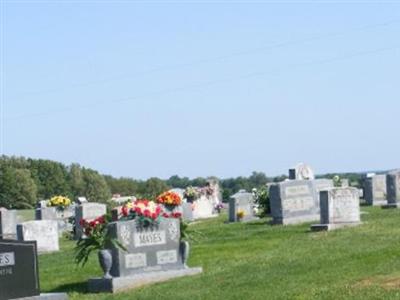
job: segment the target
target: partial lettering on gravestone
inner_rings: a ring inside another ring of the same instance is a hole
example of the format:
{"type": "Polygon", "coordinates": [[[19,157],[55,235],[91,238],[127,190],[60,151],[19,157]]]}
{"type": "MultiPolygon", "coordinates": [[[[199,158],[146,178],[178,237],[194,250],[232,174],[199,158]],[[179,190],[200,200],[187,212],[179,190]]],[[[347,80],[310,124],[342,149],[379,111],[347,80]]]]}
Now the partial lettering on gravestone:
{"type": "Polygon", "coordinates": [[[36,241],[26,242],[7,240],[0,240],[0,300],[5,300],[25,297],[36,296],[40,294],[37,253],[36,248],[36,241]]]}
{"type": "Polygon", "coordinates": [[[21,223],[17,225],[17,234],[18,240],[23,241],[37,241],[37,248],[39,253],[43,253],[50,252],[59,251],[59,243],[58,222],[54,220],[38,220],[36,221],[30,221],[21,223]]]}
{"type": "Polygon", "coordinates": [[[253,193],[246,192],[245,190],[240,190],[237,194],[232,195],[229,201],[229,222],[240,222],[238,221],[246,222],[258,219],[255,214],[254,209],[255,203],[255,199],[253,193]]]}
{"type": "Polygon", "coordinates": [[[332,230],[347,226],[356,226],[360,224],[359,192],[356,188],[348,187],[343,188],[340,187],[336,188],[332,188],[325,191],[321,191],[320,196],[320,224],[311,225],[311,230],[315,231],[328,230],[332,230]]]}
{"type": "Polygon", "coordinates": [[[37,249],[35,241],[26,241],[0,240],[0,300],[18,299],[29,300],[67,300],[68,298],[67,293],[58,293],[40,294],[39,277],[39,271],[37,249]]]}
{"type": "Polygon", "coordinates": [[[203,271],[201,268],[187,268],[186,263],[188,252],[188,244],[180,242],[180,223],[179,219],[171,218],[163,219],[156,225],[145,227],[139,225],[136,220],[114,222],[109,224],[109,231],[110,236],[116,238],[126,249],[126,251],[112,246],[111,252],[112,256],[112,265],[110,273],[113,278],[97,278],[89,280],[88,284],[90,292],[116,292],[123,289],[134,288],[146,284],[154,282],[164,281],[171,278],[197,274],[203,271]]]}
{"type": "Polygon", "coordinates": [[[319,218],[319,205],[316,198],[313,183],[308,180],[292,180],[290,181],[286,181],[276,184],[270,186],[269,192],[271,211],[271,216],[272,214],[274,224],[290,224],[306,222],[315,220],[319,218]]]}
{"type": "Polygon", "coordinates": [[[17,213],[17,211],[15,210],[0,209],[0,239],[16,239],[17,213]]]}
{"type": "Polygon", "coordinates": [[[363,185],[364,197],[367,204],[376,206],[377,205],[383,205],[387,203],[386,195],[387,191],[386,190],[386,176],[387,175],[384,174],[380,175],[375,175],[368,177],[364,178],[363,185]]]}
{"type": "Polygon", "coordinates": [[[80,222],[83,219],[90,221],[95,219],[106,214],[106,205],[101,203],[89,202],[91,203],[84,203],[75,207],[75,239],[78,239],[84,236],[80,222]]]}

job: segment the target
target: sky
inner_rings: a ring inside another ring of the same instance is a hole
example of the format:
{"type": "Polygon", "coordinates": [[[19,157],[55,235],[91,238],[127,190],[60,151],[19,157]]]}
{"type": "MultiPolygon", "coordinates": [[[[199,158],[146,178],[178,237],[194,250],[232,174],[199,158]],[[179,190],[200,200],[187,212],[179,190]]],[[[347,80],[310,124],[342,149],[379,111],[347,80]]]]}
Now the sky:
{"type": "Polygon", "coordinates": [[[1,5],[1,154],[50,159],[68,164],[75,162],[107,174],[144,179],[154,176],[165,178],[175,175],[192,177],[203,176],[233,177],[250,175],[252,171],[259,171],[271,176],[283,174],[298,162],[306,162],[318,173],[392,169],[400,167],[399,117],[400,113],[400,1],[88,1],[3,1],[1,5]]]}

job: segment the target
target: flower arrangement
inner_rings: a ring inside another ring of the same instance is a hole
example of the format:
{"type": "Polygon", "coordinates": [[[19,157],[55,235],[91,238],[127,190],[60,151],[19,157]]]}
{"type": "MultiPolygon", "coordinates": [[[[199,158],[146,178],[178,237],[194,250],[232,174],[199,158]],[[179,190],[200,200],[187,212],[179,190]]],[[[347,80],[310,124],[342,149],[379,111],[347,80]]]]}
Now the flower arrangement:
{"type": "Polygon", "coordinates": [[[169,213],[167,212],[163,212],[162,215],[162,217],[167,218],[177,218],[177,219],[182,217],[182,213],[178,212],[173,212],[169,213]]]}
{"type": "Polygon", "coordinates": [[[57,207],[58,209],[63,210],[67,207],[71,205],[71,201],[68,197],[60,196],[55,196],[51,198],[48,203],[49,203],[49,205],[53,207],[57,207]]]}
{"type": "Polygon", "coordinates": [[[221,211],[224,207],[222,203],[219,203],[215,205],[214,208],[219,214],[221,211]]]}
{"type": "Polygon", "coordinates": [[[214,188],[209,185],[208,185],[204,187],[203,186],[200,190],[200,193],[208,197],[213,195],[215,191],[214,188]]]}
{"type": "Polygon", "coordinates": [[[181,204],[182,202],[182,200],[180,196],[176,193],[169,191],[163,193],[156,198],[157,203],[162,204],[166,206],[177,206],[181,204]]]}
{"type": "Polygon", "coordinates": [[[245,212],[242,210],[238,210],[237,214],[237,218],[239,221],[243,219],[245,215],[245,212]]]}
{"type": "Polygon", "coordinates": [[[92,251],[103,250],[111,244],[124,250],[126,250],[122,244],[118,242],[115,238],[111,238],[107,233],[107,226],[110,221],[110,217],[105,215],[90,221],[81,218],[80,224],[86,236],[85,238],[80,238],[77,242],[75,249],[75,262],[79,265],[84,266],[87,262],[90,255],[92,251]]]}
{"type": "Polygon", "coordinates": [[[161,206],[154,202],[146,199],[141,199],[131,202],[127,202],[121,209],[121,216],[122,214],[121,220],[128,220],[137,219],[138,223],[144,226],[147,226],[155,224],[159,221],[160,216],[162,212],[161,206]]]}
{"type": "Polygon", "coordinates": [[[187,187],[184,193],[184,197],[190,202],[192,202],[199,197],[199,193],[198,189],[195,188],[191,186],[190,186],[188,187],[187,187]]]}

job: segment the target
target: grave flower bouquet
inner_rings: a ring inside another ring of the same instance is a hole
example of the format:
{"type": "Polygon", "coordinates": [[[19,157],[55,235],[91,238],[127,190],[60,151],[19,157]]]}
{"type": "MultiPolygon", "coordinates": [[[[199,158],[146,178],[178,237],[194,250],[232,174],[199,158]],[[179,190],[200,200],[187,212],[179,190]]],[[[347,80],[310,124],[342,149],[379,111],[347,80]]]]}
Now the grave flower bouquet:
{"type": "Polygon", "coordinates": [[[78,239],[75,249],[75,262],[83,267],[87,262],[90,255],[93,251],[98,251],[103,250],[112,245],[113,245],[122,249],[125,250],[124,246],[118,242],[118,240],[109,236],[107,226],[111,219],[109,215],[103,215],[91,221],[89,221],[81,218],[80,225],[86,237],[78,239]]]}
{"type": "Polygon", "coordinates": [[[56,208],[63,211],[66,207],[67,207],[71,205],[71,201],[68,197],[60,196],[55,196],[51,198],[48,203],[49,203],[49,205],[53,207],[58,207],[56,208]]]}
{"type": "Polygon", "coordinates": [[[182,213],[180,212],[173,212],[167,213],[169,212],[163,212],[162,215],[162,217],[167,218],[175,218],[180,219],[182,217],[182,213]]]}
{"type": "Polygon", "coordinates": [[[170,207],[179,206],[182,202],[182,200],[180,196],[176,193],[169,191],[163,193],[156,198],[157,203],[162,204],[168,207],[168,206],[170,207]]]}
{"type": "Polygon", "coordinates": [[[127,202],[121,209],[121,216],[120,220],[130,220],[135,219],[141,225],[146,227],[147,226],[157,224],[161,215],[162,210],[161,206],[154,202],[146,199],[141,199],[131,202],[127,202]]]}
{"type": "Polygon", "coordinates": [[[238,210],[237,214],[237,218],[239,221],[243,219],[245,215],[245,212],[242,210],[238,210]]]}
{"type": "Polygon", "coordinates": [[[187,187],[184,193],[184,197],[189,201],[187,202],[192,202],[199,197],[199,191],[195,188],[191,186],[190,186],[188,187],[187,187]]]}

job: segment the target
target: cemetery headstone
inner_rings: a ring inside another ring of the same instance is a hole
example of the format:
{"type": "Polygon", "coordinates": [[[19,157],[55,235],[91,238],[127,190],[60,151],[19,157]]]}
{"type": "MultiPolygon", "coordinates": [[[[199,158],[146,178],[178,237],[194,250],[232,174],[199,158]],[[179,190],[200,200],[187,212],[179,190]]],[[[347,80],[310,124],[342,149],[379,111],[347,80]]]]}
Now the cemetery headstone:
{"type": "Polygon", "coordinates": [[[88,203],[88,201],[86,197],[77,197],[76,199],[76,203],[80,205],[81,204],[88,203]]]}
{"type": "Polygon", "coordinates": [[[316,180],[294,180],[284,181],[276,184],[272,184],[269,189],[271,212],[274,224],[292,224],[312,221],[319,219],[319,192],[334,186],[332,180],[326,179],[318,179],[316,180]]]}
{"type": "Polygon", "coordinates": [[[192,207],[192,203],[184,203],[186,202],[182,203],[182,217],[184,221],[186,221],[190,222],[194,220],[192,207]]]}
{"type": "Polygon", "coordinates": [[[381,207],[386,208],[396,208],[400,206],[400,173],[398,172],[393,172],[386,175],[387,200],[387,204],[381,207]]]}
{"type": "Polygon", "coordinates": [[[387,203],[386,194],[386,175],[376,175],[369,177],[365,178],[363,183],[364,191],[364,196],[365,200],[368,205],[383,205],[387,203]]]}
{"type": "Polygon", "coordinates": [[[84,203],[75,207],[75,239],[80,239],[83,235],[83,233],[82,228],[80,224],[81,219],[85,219],[89,221],[93,220],[105,214],[106,214],[106,205],[101,203],[96,203],[92,202],[88,203],[84,203]]]}
{"type": "Polygon", "coordinates": [[[349,185],[349,180],[347,179],[341,179],[341,187],[349,187],[350,183],[349,185]]]}
{"type": "Polygon", "coordinates": [[[37,208],[35,211],[35,219],[38,220],[56,220],[58,223],[58,229],[60,234],[61,234],[66,231],[71,231],[73,230],[72,225],[69,221],[69,219],[74,217],[75,213],[75,204],[69,206],[62,210],[61,210],[56,207],[47,207],[37,208]]]}
{"type": "Polygon", "coordinates": [[[17,215],[17,211],[16,210],[12,210],[0,209],[0,239],[16,239],[17,215]]]}
{"type": "Polygon", "coordinates": [[[357,188],[348,187],[344,188],[338,187],[340,188],[333,188],[320,192],[320,224],[311,225],[311,230],[315,231],[328,230],[332,230],[347,226],[356,226],[360,224],[360,218],[359,195],[357,188]]]}
{"type": "Polygon", "coordinates": [[[59,251],[59,243],[58,222],[54,220],[37,220],[35,221],[30,221],[21,223],[17,225],[17,234],[18,240],[23,241],[37,241],[37,248],[39,253],[44,253],[48,252],[59,251]]]}
{"type": "Polygon", "coordinates": [[[214,199],[208,197],[204,195],[201,195],[200,198],[193,202],[192,206],[193,208],[193,218],[195,219],[199,219],[216,217],[219,215],[215,213],[214,203],[214,199]]]}
{"type": "Polygon", "coordinates": [[[240,190],[237,194],[232,195],[229,201],[229,222],[236,222],[240,221],[245,222],[254,220],[258,219],[254,213],[255,199],[253,193],[246,192],[245,190],[240,190]]]}
{"type": "Polygon", "coordinates": [[[289,169],[289,179],[292,180],[313,180],[314,178],[314,172],[311,167],[303,163],[300,163],[296,165],[295,168],[289,169]]]}
{"type": "Polygon", "coordinates": [[[90,279],[88,283],[88,288],[90,292],[115,292],[126,289],[138,287],[150,283],[164,281],[172,278],[190,275],[194,275],[202,272],[202,268],[189,268],[186,264],[188,253],[188,244],[180,241],[180,227],[178,219],[162,219],[158,225],[146,227],[139,226],[136,220],[114,222],[109,224],[109,234],[120,242],[126,249],[126,251],[113,247],[111,251],[112,262],[110,272],[110,276],[106,276],[99,278],[90,279]]]}
{"type": "Polygon", "coordinates": [[[39,271],[36,243],[35,241],[26,242],[9,240],[0,240],[0,300],[16,299],[37,300],[68,300],[68,296],[64,293],[40,294],[39,277],[39,271]]]}

